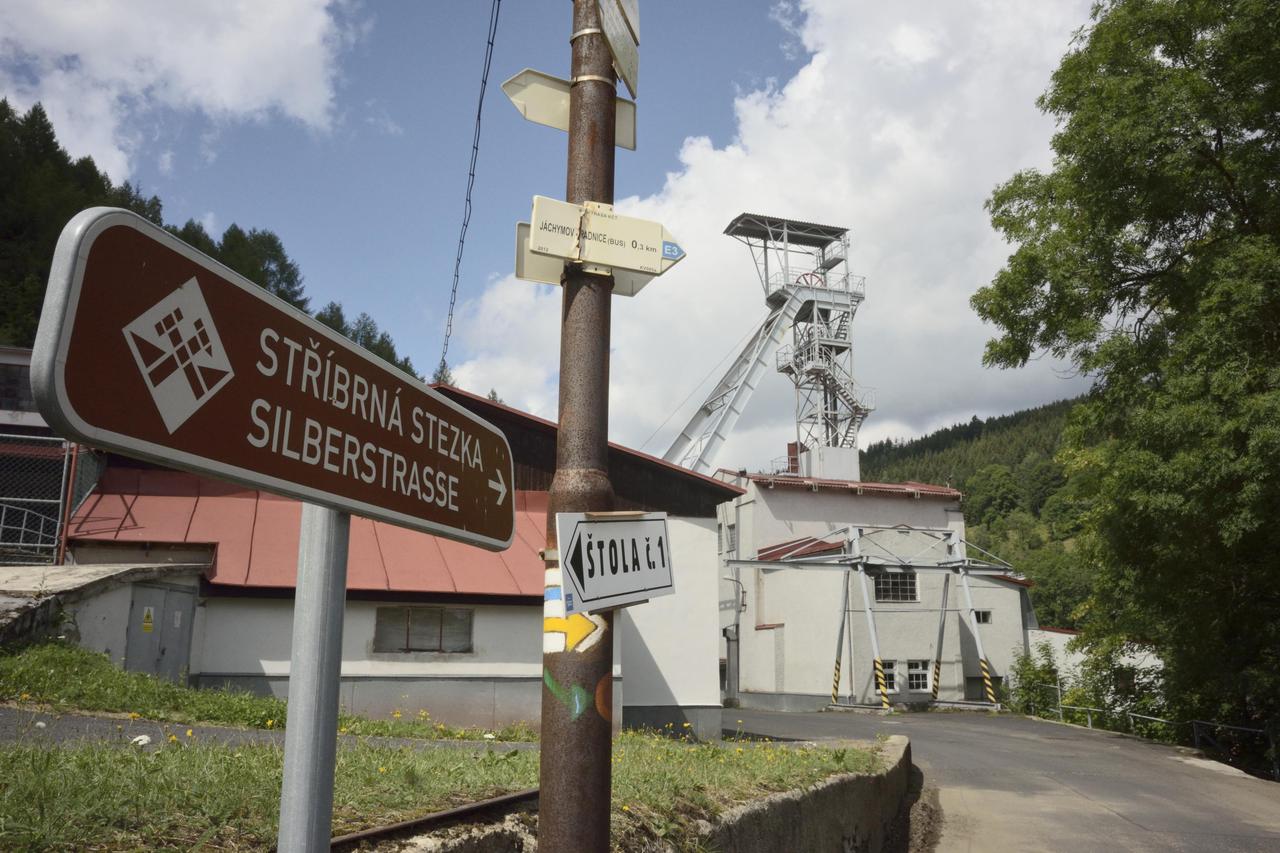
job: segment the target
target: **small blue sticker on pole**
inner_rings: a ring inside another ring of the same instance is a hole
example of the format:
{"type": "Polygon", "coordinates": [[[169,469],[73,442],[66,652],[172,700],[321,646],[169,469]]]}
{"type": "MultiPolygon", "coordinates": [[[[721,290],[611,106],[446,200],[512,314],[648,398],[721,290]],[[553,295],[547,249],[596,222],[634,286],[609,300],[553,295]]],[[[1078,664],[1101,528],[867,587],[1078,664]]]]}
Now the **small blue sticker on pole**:
{"type": "Polygon", "coordinates": [[[679,245],[672,242],[664,241],[662,249],[663,258],[672,261],[680,259],[685,254],[683,250],[679,245]]]}

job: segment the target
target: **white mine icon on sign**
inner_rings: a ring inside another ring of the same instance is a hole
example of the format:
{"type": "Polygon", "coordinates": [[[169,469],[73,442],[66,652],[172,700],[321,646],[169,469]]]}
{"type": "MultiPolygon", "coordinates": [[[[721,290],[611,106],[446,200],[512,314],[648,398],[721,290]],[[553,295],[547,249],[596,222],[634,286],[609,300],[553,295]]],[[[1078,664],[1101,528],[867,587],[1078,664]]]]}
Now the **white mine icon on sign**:
{"type": "Polygon", "coordinates": [[[232,368],[196,279],[192,278],[124,328],[123,332],[138,367],[169,433],[173,433],[179,427],[234,376],[232,368]]]}

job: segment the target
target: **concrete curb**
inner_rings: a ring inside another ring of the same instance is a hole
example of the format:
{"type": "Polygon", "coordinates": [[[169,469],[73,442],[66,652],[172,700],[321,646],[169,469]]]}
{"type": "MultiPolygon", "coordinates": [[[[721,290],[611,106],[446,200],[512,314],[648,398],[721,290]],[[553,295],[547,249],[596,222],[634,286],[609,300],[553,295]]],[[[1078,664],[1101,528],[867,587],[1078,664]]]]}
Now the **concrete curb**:
{"type": "Polygon", "coordinates": [[[908,790],[911,753],[909,739],[896,734],[886,739],[879,751],[883,767],[876,772],[835,776],[807,789],[782,792],[728,811],[703,837],[711,848],[728,853],[788,853],[792,851],[864,851],[872,853],[882,850],[903,807],[908,790]]]}
{"type": "MultiPolygon", "coordinates": [[[[880,853],[887,846],[907,804],[912,763],[910,743],[906,736],[894,735],[877,745],[882,767],[874,772],[836,775],[808,788],[780,792],[726,811],[714,825],[706,825],[701,834],[703,846],[721,853],[845,853],[880,853]]],[[[513,816],[500,823],[468,827],[452,837],[426,836],[408,840],[405,850],[439,853],[529,853],[536,850],[534,818],[513,816]]],[[[674,853],[675,848],[662,843],[645,846],[645,853],[674,853]]],[[[826,741],[820,745],[829,748],[840,744],[826,741]]]]}

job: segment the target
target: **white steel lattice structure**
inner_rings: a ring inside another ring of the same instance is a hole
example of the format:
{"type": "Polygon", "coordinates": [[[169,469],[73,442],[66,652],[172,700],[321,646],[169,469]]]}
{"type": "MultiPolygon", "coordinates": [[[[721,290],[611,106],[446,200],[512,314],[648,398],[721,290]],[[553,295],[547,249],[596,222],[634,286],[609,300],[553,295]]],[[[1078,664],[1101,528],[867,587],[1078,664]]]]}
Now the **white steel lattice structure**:
{"type": "Polygon", "coordinates": [[[710,470],[713,457],[734,426],[770,361],[794,382],[796,389],[797,456],[785,467],[798,472],[800,454],[822,448],[852,449],[855,480],[857,431],[874,406],[868,392],[853,381],[851,321],[865,294],[865,278],[851,275],[847,267],[848,229],[774,217],[744,213],[735,218],[724,232],[750,247],[764,292],[768,312],[739,354],[668,450],[663,458],[703,473],[710,470]],[[789,331],[791,342],[781,347],[789,331]]]}

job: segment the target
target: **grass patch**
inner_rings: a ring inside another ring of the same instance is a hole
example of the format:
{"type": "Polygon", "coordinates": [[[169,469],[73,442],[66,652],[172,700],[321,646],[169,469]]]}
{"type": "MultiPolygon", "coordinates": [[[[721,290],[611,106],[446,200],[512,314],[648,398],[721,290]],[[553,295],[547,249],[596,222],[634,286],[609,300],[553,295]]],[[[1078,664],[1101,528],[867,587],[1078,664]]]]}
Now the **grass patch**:
{"type": "MultiPolygon", "coordinates": [[[[228,689],[198,689],[182,686],[142,673],[126,672],[114,665],[106,655],[95,653],[67,643],[51,642],[0,651],[0,701],[47,705],[58,711],[125,713],[145,719],[183,723],[206,723],[268,729],[283,728],[287,721],[287,704],[281,699],[228,689]]],[[[389,719],[377,720],[346,713],[340,715],[339,725],[344,734],[437,739],[488,739],[518,741],[536,740],[538,732],[522,722],[491,731],[476,727],[455,727],[433,720],[426,709],[395,710],[389,719]]]]}
{"type": "Polygon", "coordinates": [[[808,786],[839,773],[873,771],[879,764],[873,751],[854,749],[834,749],[731,740],[721,744],[693,744],[682,738],[677,739],[636,732],[623,732],[614,742],[612,834],[615,845],[627,849],[641,849],[645,841],[660,839],[671,842],[678,849],[696,849],[696,820],[712,821],[726,809],[775,792],[808,786]]]}
{"type": "MultiPolygon", "coordinates": [[[[189,850],[203,847],[237,851],[268,849],[275,842],[283,752],[274,744],[231,747],[178,737],[149,752],[128,745],[123,738],[109,744],[39,747],[0,744],[0,849],[189,850]]],[[[771,792],[810,785],[839,772],[872,770],[878,762],[873,752],[765,744],[696,745],[650,734],[624,733],[614,743],[612,832],[615,850],[636,850],[659,838],[682,850],[697,848],[696,819],[712,820],[726,809],[771,792]]],[[[334,835],[379,826],[537,784],[538,752],[443,749],[391,749],[360,743],[340,748],[335,781],[334,835]]]]}
{"type": "MultiPolygon", "coordinates": [[[[0,849],[151,850],[265,850],[275,844],[284,750],[274,744],[231,747],[182,742],[146,752],[123,743],[49,748],[7,745],[0,748],[0,849]]],[[[532,751],[488,752],[446,749],[406,750],[359,745],[339,750],[335,777],[334,832],[339,834],[395,821],[537,784],[537,753],[532,751]]]]}

